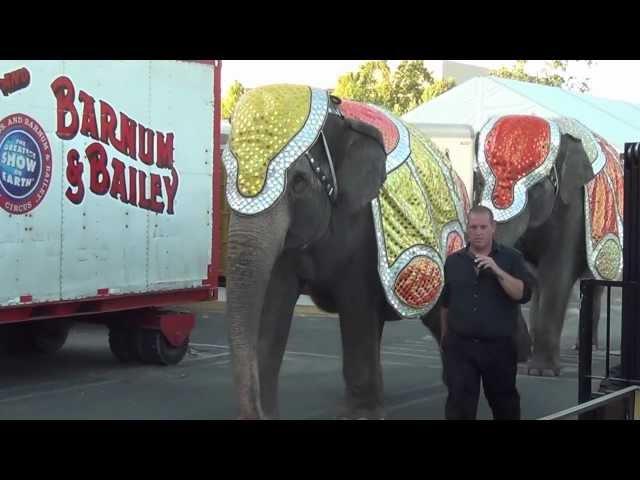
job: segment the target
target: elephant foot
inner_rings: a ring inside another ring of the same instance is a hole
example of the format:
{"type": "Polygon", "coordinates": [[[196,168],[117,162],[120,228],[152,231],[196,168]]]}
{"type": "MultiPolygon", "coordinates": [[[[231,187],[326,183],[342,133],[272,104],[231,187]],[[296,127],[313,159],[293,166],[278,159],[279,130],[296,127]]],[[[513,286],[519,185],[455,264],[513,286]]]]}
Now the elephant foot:
{"type": "Polygon", "coordinates": [[[346,410],[339,413],[336,418],[338,420],[384,420],[385,416],[384,409],[380,407],[373,409],[364,409],[346,410]]]}
{"type": "Polygon", "coordinates": [[[369,417],[359,417],[355,418],[347,417],[336,417],[336,420],[385,420],[385,418],[383,417],[375,417],[377,418],[369,417]]]}
{"type": "Polygon", "coordinates": [[[547,358],[533,355],[535,356],[526,364],[525,370],[528,375],[533,376],[559,376],[561,368],[556,360],[552,360],[547,358]],[[548,371],[551,375],[546,375],[548,371]]]}
{"type": "Polygon", "coordinates": [[[238,415],[235,420],[276,420],[279,418],[270,416],[265,415],[261,416],[251,415],[238,415]]]}

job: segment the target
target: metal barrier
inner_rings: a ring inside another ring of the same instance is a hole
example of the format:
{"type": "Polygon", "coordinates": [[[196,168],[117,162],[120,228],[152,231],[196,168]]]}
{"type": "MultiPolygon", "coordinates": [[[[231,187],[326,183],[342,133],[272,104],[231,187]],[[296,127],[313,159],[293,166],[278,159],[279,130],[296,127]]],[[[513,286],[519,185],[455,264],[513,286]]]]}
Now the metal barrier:
{"type": "Polygon", "coordinates": [[[579,405],[541,418],[538,420],[560,420],[579,419],[586,418],[588,413],[590,419],[602,418],[593,414],[609,406],[616,401],[621,401],[623,404],[623,413],[620,419],[627,420],[640,420],[640,386],[631,386],[579,405]]]}
{"type": "Polygon", "coordinates": [[[640,283],[633,281],[606,281],[590,279],[581,281],[580,289],[582,296],[580,304],[579,331],[579,348],[578,387],[578,400],[580,404],[590,401],[595,397],[592,391],[592,380],[604,380],[626,386],[635,384],[640,385],[640,381],[636,381],[628,378],[622,378],[618,376],[611,376],[611,288],[622,288],[622,299],[635,299],[640,298],[640,283]],[[592,371],[592,349],[587,347],[593,345],[593,309],[595,292],[596,287],[606,287],[606,328],[605,351],[605,369],[604,376],[593,376],[592,371]]]}

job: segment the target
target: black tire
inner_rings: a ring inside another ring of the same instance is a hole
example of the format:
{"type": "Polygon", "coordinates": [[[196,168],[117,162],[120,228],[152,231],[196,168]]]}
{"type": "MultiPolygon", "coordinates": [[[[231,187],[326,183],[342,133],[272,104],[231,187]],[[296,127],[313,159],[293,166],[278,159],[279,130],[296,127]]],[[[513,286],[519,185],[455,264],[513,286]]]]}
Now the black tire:
{"type": "Polygon", "coordinates": [[[30,326],[27,335],[28,341],[34,352],[49,354],[54,353],[61,349],[66,342],[70,328],[69,324],[65,322],[56,322],[44,320],[37,322],[30,326]]]}
{"type": "Polygon", "coordinates": [[[159,330],[141,329],[137,336],[138,353],[141,360],[146,363],[165,365],[174,365],[180,362],[184,357],[187,352],[189,344],[189,338],[185,339],[182,345],[175,347],[168,342],[164,336],[159,330]]]}
{"type": "Polygon", "coordinates": [[[126,363],[140,360],[138,353],[137,342],[137,332],[135,329],[118,327],[111,327],[109,330],[109,344],[112,354],[121,362],[126,363]]]}
{"type": "Polygon", "coordinates": [[[33,347],[30,339],[29,330],[31,326],[27,324],[18,323],[4,326],[2,334],[3,352],[9,355],[20,355],[33,353],[33,347]]]}

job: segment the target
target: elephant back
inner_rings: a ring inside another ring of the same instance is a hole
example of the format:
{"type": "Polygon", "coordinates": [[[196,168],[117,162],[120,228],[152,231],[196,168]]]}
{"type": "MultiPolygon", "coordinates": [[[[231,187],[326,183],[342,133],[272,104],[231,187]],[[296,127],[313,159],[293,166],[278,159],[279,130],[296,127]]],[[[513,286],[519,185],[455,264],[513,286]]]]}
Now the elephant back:
{"type": "Polygon", "coordinates": [[[584,187],[584,196],[585,242],[588,267],[594,278],[602,280],[615,280],[621,278],[623,263],[622,253],[623,231],[623,197],[624,191],[623,170],[618,153],[613,146],[602,137],[573,118],[560,117],[550,120],[558,125],[561,134],[568,134],[580,141],[591,164],[594,176],[584,187]]]}
{"type": "Polygon", "coordinates": [[[585,187],[585,238],[587,254],[587,263],[592,274],[595,278],[605,280],[615,280],[621,278],[623,265],[623,227],[624,191],[623,168],[618,158],[619,154],[606,140],[598,135],[594,134],[599,147],[605,158],[604,165],[594,178],[585,187]]]}
{"type": "Polygon", "coordinates": [[[344,116],[371,124],[382,133],[387,157],[386,166],[387,178],[377,198],[372,201],[372,210],[378,246],[378,271],[388,301],[402,317],[417,317],[426,314],[436,303],[442,290],[444,278],[443,267],[447,254],[460,248],[463,244],[467,200],[465,186],[454,171],[448,158],[425,135],[382,108],[343,99],[340,108],[344,116]]]}

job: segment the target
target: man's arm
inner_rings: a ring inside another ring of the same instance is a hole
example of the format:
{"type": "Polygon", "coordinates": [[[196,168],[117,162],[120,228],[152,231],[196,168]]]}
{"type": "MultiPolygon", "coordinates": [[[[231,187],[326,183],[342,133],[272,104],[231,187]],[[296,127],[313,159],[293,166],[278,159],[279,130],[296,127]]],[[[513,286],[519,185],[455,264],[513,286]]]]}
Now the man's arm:
{"type": "MultiPolygon", "coordinates": [[[[480,269],[488,268],[494,272],[501,286],[507,295],[516,302],[521,302],[526,303],[527,299],[524,298],[525,290],[525,284],[522,280],[511,275],[499,267],[491,257],[482,255],[476,255],[476,263],[480,269]]],[[[522,259],[518,259],[522,264],[522,259]]]]}
{"type": "Polygon", "coordinates": [[[522,300],[524,292],[524,282],[519,279],[514,277],[498,267],[498,271],[495,272],[499,282],[503,289],[512,300],[517,301],[522,300]]]}

